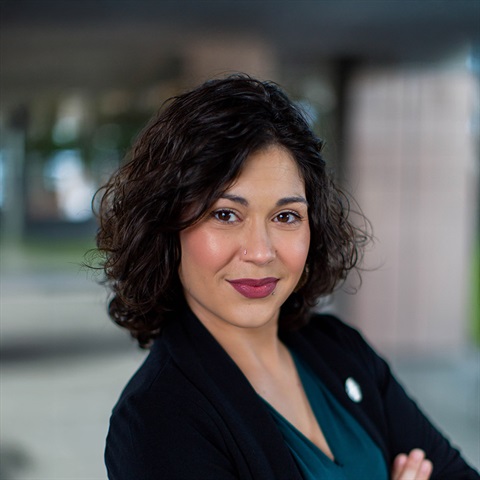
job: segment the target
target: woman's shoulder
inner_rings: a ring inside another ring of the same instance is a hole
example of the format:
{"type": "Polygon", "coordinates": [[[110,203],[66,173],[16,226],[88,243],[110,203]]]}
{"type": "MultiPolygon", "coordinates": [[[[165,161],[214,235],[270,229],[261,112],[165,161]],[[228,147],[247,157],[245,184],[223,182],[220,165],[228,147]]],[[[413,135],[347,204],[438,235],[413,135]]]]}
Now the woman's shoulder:
{"type": "Polygon", "coordinates": [[[366,343],[362,335],[358,329],[342,320],[335,315],[330,313],[320,313],[314,312],[311,315],[307,324],[299,331],[303,334],[309,336],[316,335],[328,338],[334,342],[343,343],[347,342],[366,343]]]}
{"type": "Polygon", "coordinates": [[[298,332],[305,341],[318,350],[323,350],[328,349],[332,354],[344,356],[344,360],[348,357],[352,362],[359,362],[369,367],[377,365],[379,361],[384,363],[359,330],[353,326],[338,318],[336,315],[328,313],[313,313],[310,318],[308,323],[302,328],[298,332]]]}
{"type": "Polygon", "coordinates": [[[164,353],[162,348],[154,347],[145,361],[126,386],[112,412],[106,441],[105,460],[111,478],[139,479],[162,478],[166,475],[170,478],[187,478],[183,472],[189,465],[182,452],[189,451],[189,461],[201,463],[201,452],[206,453],[211,442],[224,448],[218,417],[184,372],[176,364],[172,357],[164,353]]]}
{"type": "Polygon", "coordinates": [[[170,390],[167,385],[177,384],[177,381],[172,382],[172,376],[177,376],[178,374],[172,362],[172,359],[158,348],[154,348],[149,353],[142,365],[137,370],[130,379],[124,388],[113,410],[113,417],[120,410],[126,410],[139,408],[140,406],[147,407],[149,403],[153,403],[158,396],[159,392],[166,393],[170,390]]]}
{"type": "Polygon", "coordinates": [[[201,428],[205,430],[216,424],[215,414],[201,393],[190,380],[185,372],[178,367],[174,359],[166,353],[154,347],[145,361],[129,381],[120,396],[112,411],[110,420],[109,441],[113,437],[127,439],[129,435],[133,435],[138,441],[143,440],[167,441],[172,434],[172,429],[179,429],[184,432],[201,428]]]}
{"type": "Polygon", "coordinates": [[[133,375],[123,390],[113,412],[119,409],[134,409],[147,410],[150,408],[158,410],[159,402],[168,399],[167,405],[173,406],[177,403],[170,400],[179,396],[183,398],[192,398],[191,384],[185,376],[183,371],[179,369],[172,357],[164,346],[161,339],[157,339],[153,345],[148,355],[143,363],[133,375]]]}

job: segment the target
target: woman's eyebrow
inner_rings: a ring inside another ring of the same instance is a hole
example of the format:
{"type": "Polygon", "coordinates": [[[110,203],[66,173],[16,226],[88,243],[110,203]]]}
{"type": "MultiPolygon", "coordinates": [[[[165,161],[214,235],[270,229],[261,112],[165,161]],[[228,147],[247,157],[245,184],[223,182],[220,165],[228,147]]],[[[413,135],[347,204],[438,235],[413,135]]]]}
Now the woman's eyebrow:
{"type": "Polygon", "coordinates": [[[276,204],[278,206],[282,206],[293,203],[302,203],[308,206],[308,203],[306,199],[302,196],[293,196],[289,197],[285,197],[278,200],[276,204]]]}
{"type": "Polygon", "coordinates": [[[244,206],[248,206],[249,205],[248,201],[244,198],[239,196],[226,193],[223,193],[220,198],[230,200],[236,203],[238,203],[244,206]]]}
{"type": "MultiPolygon", "coordinates": [[[[302,203],[308,206],[307,200],[302,196],[291,196],[289,197],[285,197],[280,199],[276,202],[276,206],[284,206],[293,203],[302,203]]],[[[248,206],[249,202],[245,198],[235,195],[223,193],[220,198],[226,199],[240,204],[244,206],[248,206]]]]}

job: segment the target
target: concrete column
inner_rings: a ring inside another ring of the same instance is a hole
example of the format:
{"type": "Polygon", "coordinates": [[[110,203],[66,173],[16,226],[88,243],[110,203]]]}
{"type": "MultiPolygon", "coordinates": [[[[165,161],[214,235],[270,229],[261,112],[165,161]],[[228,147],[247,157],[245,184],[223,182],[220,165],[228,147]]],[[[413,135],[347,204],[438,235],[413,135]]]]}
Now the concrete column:
{"type": "Polygon", "coordinates": [[[469,270],[478,190],[477,151],[470,125],[473,119],[477,86],[475,78],[464,68],[448,69],[426,67],[413,70],[402,68],[380,69],[366,68],[353,75],[350,91],[347,136],[350,189],[373,225],[377,242],[366,256],[366,267],[374,270],[363,274],[363,285],[355,296],[346,296],[349,320],[364,331],[369,339],[387,355],[402,352],[455,351],[466,342],[468,323],[469,270]]]}
{"type": "Polygon", "coordinates": [[[11,114],[7,121],[0,123],[0,151],[3,173],[2,186],[1,184],[3,201],[1,216],[0,236],[2,241],[13,247],[18,247],[19,243],[23,240],[26,216],[25,183],[25,141],[28,115],[25,107],[19,105],[11,114]]]}

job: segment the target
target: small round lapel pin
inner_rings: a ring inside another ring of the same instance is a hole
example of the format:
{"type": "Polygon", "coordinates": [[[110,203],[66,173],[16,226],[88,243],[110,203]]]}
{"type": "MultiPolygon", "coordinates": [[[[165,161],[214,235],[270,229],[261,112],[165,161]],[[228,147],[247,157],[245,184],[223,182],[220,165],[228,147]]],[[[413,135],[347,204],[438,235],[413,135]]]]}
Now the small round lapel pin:
{"type": "Polygon", "coordinates": [[[359,385],[356,380],[355,380],[351,377],[349,377],[345,382],[345,389],[348,396],[353,402],[358,403],[362,400],[363,397],[361,389],[359,385]]]}

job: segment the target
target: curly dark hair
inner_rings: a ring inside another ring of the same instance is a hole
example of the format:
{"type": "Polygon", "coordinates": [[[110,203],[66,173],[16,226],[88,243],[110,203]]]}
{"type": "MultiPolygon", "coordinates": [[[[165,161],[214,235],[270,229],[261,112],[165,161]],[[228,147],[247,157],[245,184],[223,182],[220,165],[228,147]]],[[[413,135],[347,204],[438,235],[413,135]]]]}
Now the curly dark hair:
{"type": "Polygon", "coordinates": [[[302,113],[275,83],[259,81],[243,74],[236,74],[223,79],[210,80],[191,91],[168,100],[135,141],[127,161],[96,194],[101,196],[97,213],[100,224],[97,236],[97,245],[106,282],[113,292],[108,311],[114,321],[129,331],[142,347],[147,347],[153,338],[160,334],[162,324],[176,312],[184,300],[178,273],[180,258],[179,232],[201,219],[238,176],[245,161],[251,154],[272,145],[283,146],[291,153],[303,177],[308,204],[311,239],[307,262],[308,277],[303,285],[288,298],[280,312],[279,329],[297,328],[307,321],[309,310],[321,296],[329,295],[359,262],[367,236],[349,220],[349,200],[328,175],[325,163],[321,156],[322,142],[314,135],[302,113]]]}

